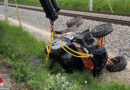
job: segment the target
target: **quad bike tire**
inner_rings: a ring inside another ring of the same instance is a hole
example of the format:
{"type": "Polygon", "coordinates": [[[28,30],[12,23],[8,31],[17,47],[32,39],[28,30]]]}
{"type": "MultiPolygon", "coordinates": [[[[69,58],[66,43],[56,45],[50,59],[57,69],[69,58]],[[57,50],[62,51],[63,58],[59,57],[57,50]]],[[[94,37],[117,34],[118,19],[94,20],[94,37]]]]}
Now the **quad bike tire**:
{"type": "Polygon", "coordinates": [[[126,61],[125,57],[121,56],[118,56],[113,58],[115,58],[120,61],[116,61],[112,59],[109,59],[115,64],[113,65],[109,63],[106,64],[106,69],[111,72],[115,72],[124,70],[125,69],[127,65],[127,61],[126,61]]]}
{"type": "Polygon", "coordinates": [[[82,17],[80,16],[76,17],[75,17],[69,20],[69,22],[68,20],[66,24],[68,28],[70,28],[76,25],[76,26],[80,26],[83,22],[82,17]]]}
{"type": "Polygon", "coordinates": [[[93,29],[91,31],[92,36],[93,34],[93,37],[98,38],[106,36],[112,32],[113,30],[113,28],[111,24],[107,23],[108,24],[102,24],[97,26],[93,29]]]}

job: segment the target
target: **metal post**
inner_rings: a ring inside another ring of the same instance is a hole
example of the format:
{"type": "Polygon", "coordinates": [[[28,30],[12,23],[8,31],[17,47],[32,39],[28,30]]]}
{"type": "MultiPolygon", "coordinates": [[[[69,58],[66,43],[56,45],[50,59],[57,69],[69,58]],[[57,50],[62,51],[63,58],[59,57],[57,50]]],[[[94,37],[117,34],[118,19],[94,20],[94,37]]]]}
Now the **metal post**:
{"type": "Polygon", "coordinates": [[[91,11],[93,11],[93,0],[90,0],[89,3],[90,12],[91,11]]]}
{"type": "Polygon", "coordinates": [[[5,21],[8,21],[8,0],[4,0],[4,11],[5,17],[5,21]]]}

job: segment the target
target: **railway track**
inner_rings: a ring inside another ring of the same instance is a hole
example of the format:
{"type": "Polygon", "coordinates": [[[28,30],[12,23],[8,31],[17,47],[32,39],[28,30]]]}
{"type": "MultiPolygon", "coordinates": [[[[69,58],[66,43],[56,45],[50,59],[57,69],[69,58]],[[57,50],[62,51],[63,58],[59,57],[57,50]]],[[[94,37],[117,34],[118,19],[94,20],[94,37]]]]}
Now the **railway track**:
{"type": "Polygon", "coordinates": [[[92,11],[80,10],[67,9],[62,8],[64,9],[63,10],[78,11],[81,12],[88,12],[86,13],[90,12],[89,13],[102,14],[112,15],[125,16],[130,17],[130,14],[126,14],[114,13],[102,12],[92,11]]]}
{"type": "MultiPolygon", "coordinates": [[[[83,11],[77,10],[63,9],[62,9],[60,13],[59,11],[59,15],[61,15],[71,17],[82,16],[84,19],[98,21],[105,22],[109,22],[110,23],[123,25],[130,26],[130,15],[120,14],[105,13],[93,12],[83,11]],[[107,15],[106,17],[95,15],[97,16],[93,16],[92,13],[97,14],[107,15]],[[85,14],[85,12],[90,13],[89,15],[85,14]],[[115,17],[119,17],[120,19],[115,18],[115,17]],[[113,18],[108,17],[108,15],[110,16],[113,18]],[[125,20],[123,19],[126,18],[125,20]]],[[[42,8],[42,7],[31,6],[23,5],[19,5],[19,8],[24,9],[36,11],[40,12],[44,12],[42,8]]],[[[10,7],[15,7],[15,4],[9,4],[10,7]]],[[[5,4],[0,2],[0,5],[4,5],[5,4]]]]}

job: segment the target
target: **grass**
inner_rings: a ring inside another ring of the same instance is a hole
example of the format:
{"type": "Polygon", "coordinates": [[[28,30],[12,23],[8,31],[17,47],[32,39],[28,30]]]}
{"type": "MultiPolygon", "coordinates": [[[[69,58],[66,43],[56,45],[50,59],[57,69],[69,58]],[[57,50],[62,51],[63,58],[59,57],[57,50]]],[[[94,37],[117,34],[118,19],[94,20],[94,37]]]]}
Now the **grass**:
{"type": "MultiPolygon", "coordinates": [[[[89,0],[57,0],[61,8],[77,9],[80,10],[89,10],[89,5],[88,7],[89,3],[89,0]]],[[[110,2],[115,13],[128,14],[130,14],[130,0],[110,0],[110,2]]],[[[93,9],[94,11],[105,12],[111,12],[108,4],[108,0],[92,0],[94,1],[94,5],[93,9]]],[[[18,3],[20,4],[24,4],[31,5],[40,6],[39,0],[23,0],[25,1],[21,0],[17,0],[18,3]]],[[[9,0],[9,2],[14,3],[14,0],[9,0]]],[[[0,1],[4,1],[5,0],[0,0],[0,1]]]]}
{"type": "Polygon", "coordinates": [[[35,90],[130,90],[130,85],[128,85],[122,82],[123,83],[120,83],[113,81],[110,83],[105,84],[104,82],[101,82],[101,77],[97,78],[93,78],[88,71],[80,72],[76,72],[72,74],[68,74],[64,72],[64,71],[59,64],[55,64],[53,68],[51,70],[48,68],[50,64],[50,61],[47,65],[45,62],[44,57],[45,59],[45,54],[44,49],[46,44],[44,42],[40,41],[37,40],[33,37],[27,32],[22,29],[22,28],[9,25],[7,22],[0,21],[0,53],[5,59],[4,58],[4,63],[9,66],[12,67],[13,71],[11,74],[15,79],[16,79],[17,83],[24,83],[28,85],[35,90]]]}

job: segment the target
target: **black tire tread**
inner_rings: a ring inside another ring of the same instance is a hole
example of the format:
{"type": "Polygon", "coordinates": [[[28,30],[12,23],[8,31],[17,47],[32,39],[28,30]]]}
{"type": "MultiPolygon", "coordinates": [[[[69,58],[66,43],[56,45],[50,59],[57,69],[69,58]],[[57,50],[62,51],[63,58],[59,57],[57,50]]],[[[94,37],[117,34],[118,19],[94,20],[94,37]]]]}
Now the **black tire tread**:
{"type": "Polygon", "coordinates": [[[112,32],[113,30],[112,25],[108,23],[106,24],[102,24],[97,26],[93,29],[91,30],[91,34],[96,38],[98,38],[106,36],[112,32]]]}
{"type": "Polygon", "coordinates": [[[127,65],[127,61],[126,61],[125,57],[121,56],[118,56],[113,58],[115,58],[120,61],[118,62],[112,59],[109,59],[116,65],[108,64],[110,63],[106,64],[106,69],[111,72],[115,72],[124,70],[125,69],[127,65]]]}

